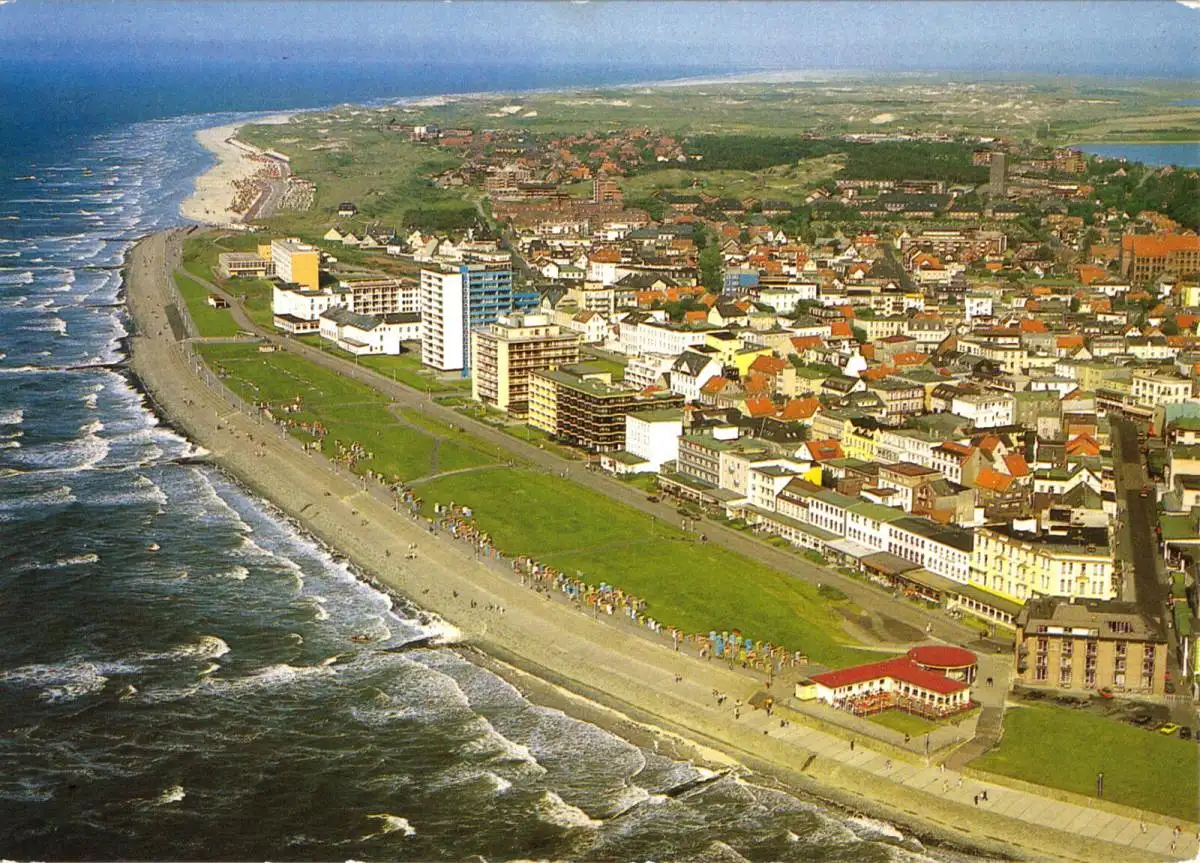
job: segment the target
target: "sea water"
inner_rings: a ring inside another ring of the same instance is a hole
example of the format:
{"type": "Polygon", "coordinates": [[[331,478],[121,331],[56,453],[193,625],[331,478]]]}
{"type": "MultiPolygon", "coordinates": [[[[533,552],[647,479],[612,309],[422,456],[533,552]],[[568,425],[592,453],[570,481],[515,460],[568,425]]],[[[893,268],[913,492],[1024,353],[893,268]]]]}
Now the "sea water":
{"type": "MultiPolygon", "coordinates": [[[[33,146],[28,125],[0,156],[0,687],[0,855],[20,859],[507,859],[898,860],[955,859],[875,821],[851,818],[730,774],[699,786],[705,769],[656,754],[560,712],[532,704],[506,682],[454,652],[452,628],[415,605],[380,594],[274,510],[216,470],[190,461],[194,446],[159,423],[130,379],[122,340],[127,333],[119,267],[135,236],[180,222],[178,206],[210,159],[193,140],[195,130],[240,119],[229,113],[195,115],[182,104],[178,116],[113,122],[98,129],[62,123],[33,146]],[[396,648],[431,637],[443,645],[410,653],[396,648]]],[[[114,104],[109,118],[138,113],[114,104]]]]}

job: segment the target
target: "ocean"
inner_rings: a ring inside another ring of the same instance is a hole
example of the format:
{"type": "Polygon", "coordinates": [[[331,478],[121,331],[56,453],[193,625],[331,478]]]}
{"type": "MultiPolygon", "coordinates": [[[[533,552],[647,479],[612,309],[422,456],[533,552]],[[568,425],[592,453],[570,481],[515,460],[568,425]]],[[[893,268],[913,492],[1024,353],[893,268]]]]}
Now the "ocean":
{"type": "Polygon", "coordinates": [[[1151,166],[1160,166],[1171,165],[1187,168],[1200,168],[1200,142],[1174,142],[1172,143],[1143,143],[1079,144],[1078,148],[1087,153],[1109,159],[1125,158],[1129,161],[1141,162],[1151,166]]]}
{"type": "Polygon", "coordinates": [[[177,207],[211,159],[193,140],[194,131],[247,116],[233,113],[467,89],[538,87],[660,78],[659,70],[520,70],[439,79],[428,70],[327,85],[276,79],[255,96],[210,78],[202,88],[147,83],[135,68],[88,77],[9,64],[0,73],[14,121],[0,129],[0,702],[0,855],[7,859],[492,860],[534,858],[608,860],[967,860],[954,852],[928,848],[893,827],[656,753],[530,700],[454,648],[454,629],[410,602],[380,593],[271,507],[212,467],[194,461],[195,447],[156,419],[125,368],[127,323],[121,292],[120,262],[136,236],[181,222],[177,207]],[[406,652],[396,648],[432,637],[439,646],[406,652]]]}

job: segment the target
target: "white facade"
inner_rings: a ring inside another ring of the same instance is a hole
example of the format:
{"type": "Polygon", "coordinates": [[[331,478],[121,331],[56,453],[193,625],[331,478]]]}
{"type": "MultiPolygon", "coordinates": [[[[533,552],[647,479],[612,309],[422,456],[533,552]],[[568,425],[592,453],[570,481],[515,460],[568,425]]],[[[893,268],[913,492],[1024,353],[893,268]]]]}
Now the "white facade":
{"type": "Polygon", "coordinates": [[[1148,407],[1169,404],[1179,404],[1192,399],[1192,381],[1171,376],[1136,373],[1131,376],[1131,396],[1135,403],[1148,407]]]}
{"type": "Polygon", "coordinates": [[[302,290],[286,288],[277,284],[272,287],[272,311],[274,315],[288,315],[306,321],[316,321],[323,312],[335,307],[349,307],[350,301],[349,295],[343,292],[302,290]]]}
{"type": "Polygon", "coordinates": [[[638,357],[631,358],[626,366],[623,380],[628,384],[642,388],[658,384],[659,380],[670,372],[675,357],[656,354],[648,354],[638,357]]]}
{"type": "Polygon", "coordinates": [[[971,420],[976,428],[992,428],[1013,425],[1015,413],[1015,399],[1007,394],[966,394],[953,396],[950,412],[971,420]]]}
{"type": "Polygon", "coordinates": [[[464,324],[463,281],[461,273],[451,273],[422,269],[420,282],[421,356],[423,364],[442,371],[459,370],[463,367],[464,346],[463,339],[464,324]]]}
{"type": "Polygon", "coordinates": [[[706,339],[706,331],[699,330],[681,329],[671,324],[651,321],[645,321],[634,324],[620,323],[620,350],[629,355],[659,354],[676,356],[684,351],[688,346],[703,344],[706,339]]]}
{"type": "Polygon", "coordinates": [[[652,472],[658,472],[664,463],[678,459],[679,438],[682,433],[682,413],[670,411],[652,411],[648,412],[626,414],[626,451],[646,460],[652,472]]]}

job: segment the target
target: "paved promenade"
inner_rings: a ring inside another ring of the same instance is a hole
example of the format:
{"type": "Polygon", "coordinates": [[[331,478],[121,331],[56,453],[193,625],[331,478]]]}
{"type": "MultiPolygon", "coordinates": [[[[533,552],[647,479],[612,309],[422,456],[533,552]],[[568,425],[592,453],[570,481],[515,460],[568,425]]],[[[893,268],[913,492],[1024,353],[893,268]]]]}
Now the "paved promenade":
{"type": "Polygon", "coordinates": [[[380,489],[337,469],[320,454],[307,454],[281,430],[237,409],[232,395],[201,368],[169,324],[168,276],[178,255],[178,242],[159,235],[141,243],[130,256],[128,302],[137,322],[133,345],[135,369],[160,405],[213,459],[389,586],[455,624],[465,642],[644,723],[698,742],[697,756],[775,774],[793,787],[1005,857],[1036,860],[1119,861],[1190,859],[1198,853],[1192,825],[1177,840],[1170,820],[1126,810],[1117,814],[1090,803],[1071,803],[970,778],[957,770],[927,764],[917,755],[893,751],[856,738],[854,749],[841,729],[812,727],[799,718],[780,728],[786,710],[770,715],[745,705],[764,685],[759,677],[680,651],[617,618],[596,618],[557,595],[544,596],[524,587],[501,566],[476,559],[470,547],[444,536],[431,536],[425,524],[395,510],[380,489]],[[407,543],[419,545],[417,561],[402,559],[407,543]],[[721,706],[712,695],[714,688],[729,696],[721,706]]]}

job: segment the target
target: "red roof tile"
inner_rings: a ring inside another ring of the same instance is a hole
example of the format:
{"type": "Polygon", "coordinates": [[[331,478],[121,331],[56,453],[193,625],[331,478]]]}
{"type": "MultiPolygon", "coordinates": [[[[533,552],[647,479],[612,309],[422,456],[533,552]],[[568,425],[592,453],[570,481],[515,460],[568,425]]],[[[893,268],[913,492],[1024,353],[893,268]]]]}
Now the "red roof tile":
{"type": "Polygon", "coordinates": [[[969,688],[967,685],[938,673],[925,670],[906,657],[900,657],[815,675],[811,678],[814,682],[831,689],[887,678],[896,680],[941,694],[952,694],[969,688]]]}

